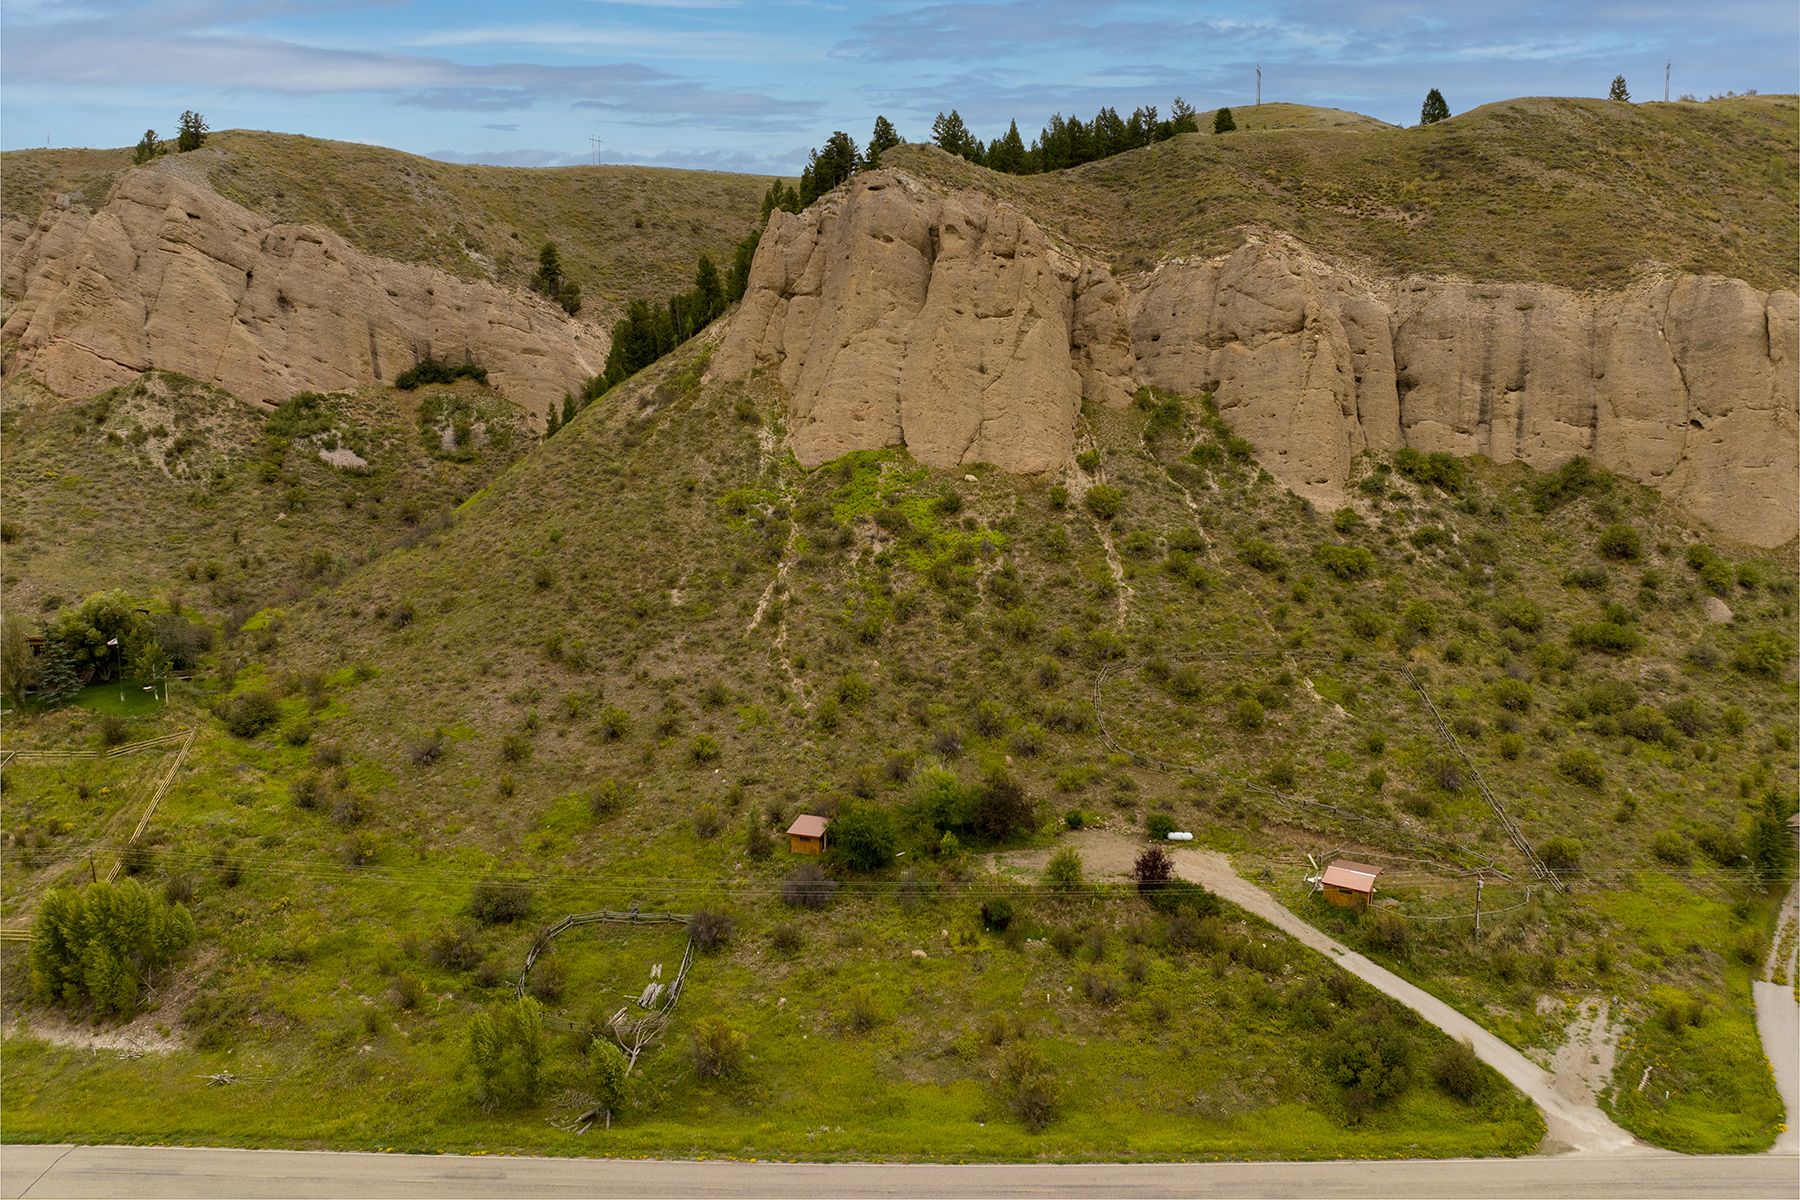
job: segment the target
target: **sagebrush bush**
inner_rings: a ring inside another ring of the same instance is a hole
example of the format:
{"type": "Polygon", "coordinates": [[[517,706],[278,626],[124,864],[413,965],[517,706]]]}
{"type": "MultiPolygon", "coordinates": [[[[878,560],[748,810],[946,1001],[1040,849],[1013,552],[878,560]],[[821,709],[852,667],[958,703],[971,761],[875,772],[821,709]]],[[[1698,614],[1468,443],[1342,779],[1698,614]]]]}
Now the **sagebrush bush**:
{"type": "Polygon", "coordinates": [[[511,880],[487,879],[478,882],[473,890],[471,901],[471,914],[483,924],[508,924],[524,919],[531,911],[533,899],[529,886],[521,882],[511,880]]]}

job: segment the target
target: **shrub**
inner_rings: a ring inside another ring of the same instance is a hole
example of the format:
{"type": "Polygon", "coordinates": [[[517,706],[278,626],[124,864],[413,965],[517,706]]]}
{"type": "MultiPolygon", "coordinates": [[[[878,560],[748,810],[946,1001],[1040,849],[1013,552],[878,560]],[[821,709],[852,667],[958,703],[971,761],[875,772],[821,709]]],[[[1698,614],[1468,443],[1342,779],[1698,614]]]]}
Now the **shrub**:
{"type": "Polygon", "coordinates": [[[1374,556],[1366,548],[1333,543],[1319,545],[1314,556],[1326,571],[1343,581],[1352,581],[1367,578],[1373,573],[1375,566],[1374,556]]]}
{"type": "Polygon", "coordinates": [[[857,985],[849,990],[847,997],[846,1023],[853,1032],[866,1033],[879,1025],[883,1018],[879,1004],[873,992],[867,986],[857,985]]]}
{"type": "Polygon", "coordinates": [[[1605,785],[1606,772],[1598,756],[1589,749],[1577,747],[1563,752],[1557,759],[1557,770],[1565,777],[1586,787],[1597,790],[1605,785]]]}
{"type": "Polygon", "coordinates": [[[1531,489],[1533,506],[1540,513],[1548,512],[1587,493],[1604,491],[1611,485],[1606,476],[1595,473],[1588,459],[1578,456],[1551,473],[1536,480],[1531,489]]]}
{"type": "Polygon", "coordinates": [[[1506,676],[1495,682],[1491,689],[1494,700],[1501,708],[1513,712],[1524,712],[1530,708],[1532,697],[1531,687],[1523,681],[1506,676]]]}
{"type": "Polygon", "coordinates": [[[1251,732],[1261,729],[1266,722],[1266,715],[1262,704],[1252,697],[1244,697],[1237,702],[1233,709],[1231,721],[1240,730],[1251,732]]]}
{"type": "Polygon", "coordinates": [[[1512,628],[1528,634],[1540,631],[1544,622],[1543,612],[1535,602],[1525,598],[1516,598],[1499,604],[1494,611],[1495,623],[1502,628],[1512,628]]]}
{"type": "Polygon", "coordinates": [[[1516,733],[1506,733],[1496,740],[1496,750],[1502,758],[1508,761],[1516,761],[1523,753],[1525,746],[1524,738],[1516,733]]]}
{"type": "Polygon", "coordinates": [[[706,907],[696,910],[690,917],[687,925],[689,936],[696,948],[704,952],[715,952],[728,944],[734,931],[734,923],[729,914],[715,908],[706,907]]]}
{"type": "Polygon", "coordinates": [[[401,390],[414,390],[421,386],[453,383],[459,379],[468,378],[485,385],[488,381],[486,369],[470,362],[451,364],[428,355],[397,377],[393,386],[401,390]]]}
{"type": "Polygon", "coordinates": [[[1173,877],[1173,860],[1167,850],[1160,846],[1152,846],[1141,853],[1134,862],[1132,876],[1140,893],[1146,893],[1168,883],[1173,877]]]}
{"type": "Polygon", "coordinates": [[[1664,706],[1663,715],[1674,729],[1689,737],[1698,736],[1712,729],[1713,721],[1702,703],[1695,697],[1683,697],[1664,706]]]}
{"type": "Polygon", "coordinates": [[[528,996],[504,1002],[477,1013],[470,1023],[466,1066],[473,1079],[475,1102],[485,1110],[521,1107],[535,1101],[541,1084],[544,1053],[542,1008],[537,1000],[528,996]]]}
{"type": "Polygon", "coordinates": [[[1358,1121],[1365,1112],[1400,1095],[1411,1083],[1412,1071],[1409,1041],[1399,1019],[1380,1004],[1360,1021],[1339,1023],[1326,1047],[1322,1061],[1327,1077],[1344,1089],[1346,1106],[1352,1121],[1358,1121]]]}
{"type": "Polygon", "coordinates": [[[86,1001],[102,1014],[126,1015],[136,1009],[146,975],[167,963],[194,940],[194,923],[186,908],[155,896],[134,879],[118,883],[94,882],[79,889],[53,888],[41,900],[34,923],[29,958],[33,989],[45,1000],[70,1006],[86,1001]]]}
{"type": "Polygon", "coordinates": [[[1652,842],[1652,852],[1658,860],[1673,866],[1687,866],[1691,861],[1691,849],[1687,839],[1674,830],[1662,830],[1655,835],[1652,842]]]}
{"type": "Polygon", "coordinates": [[[1404,627],[1421,636],[1429,637],[1436,628],[1438,620],[1435,609],[1429,602],[1422,600],[1415,600],[1406,605],[1401,616],[1404,627]]]}
{"type": "Polygon", "coordinates": [[[1629,653],[1643,645],[1644,638],[1634,627],[1620,621],[1608,619],[1576,626],[1571,630],[1570,641],[1576,648],[1618,655],[1629,653]]]}
{"type": "Polygon", "coordinates": [[[1123,494],[1118,488],[1105,484],[1097,484],[1087,490],[1084,496],[1084,504],[1095,517],[1108,521],[1114,519],[1121,510],[1123,501],[1123,494]]]}
{"type": "Polygon", "coordinates": [[[1676,732],[1661,711],[1648,705],[1639,705],[1625,713],[1620,719],[1620,729],[1628,736],[1636,740],[1648,743],[1671,743],[1677,741],[1676,732]]]}
{"type": "Polygon", "coordinates": [[[1044,885],[1058,892],[1072,892],[1080,890],[1084,883],[1084,864],[1078,851],[1072,847],[1063,847],[1053,854],[1046,865],[1042,877],[1044,885]]]}
{"type": "Polygon", "coordinates": [[[1566,836],[1557,836],[1546,840],[1538,846],[1538,853],[1545,865],[1558,872],[1570,872],[1578,869],[1583,846],[1579,840],[1566,836]]]}
{"type": "Polygon", "coordinates": [[[770,935],[771,945],[779,954],[790,955],[797,953],[803,944],[803,938],[798,928],[790,924],[783,923],[772,930],[770,935]]]}
{"type": "Polygon", "coordinates": [[[1617,561],[1634,561],[1640,558],[1642,553],[1642,539],[1635,529],[1621,523],[1615,523],[1604,529],[1597,540],[1597,548],[1604,557],[1617,561]]]}
{"type": "Polygon", "coordinates": [[[887,810],[866,803],[842,808],[831,823],[831,843],[833,855],[847,867],[856,871],[873,871],[889,866],[894,859],[897,839],[891,816],[887,810]]]}
{"type": "Polygon", "coordinates": [[[617,779],[609,777],[601,780],[590,797],[589,806],[591,815],[597,819],[604,819],[620,812],[624,806],[627,795],[626,790],[617,779]]]}
{"type": "Polygon", "coordinates": [[[447,740],[442,731],[439,730],[424,738],[416,741],[409,747],[409,758],[415,766],[427,766],[439,760],[447,747],[447,740]]]}
{"type": "Polygon", "coordinates": [[[502,736],[500,747],[500,756],[503,761],[510,763],[518,763],[528,760],[532,749],[529,737],[523,733],[515,731],[502,736]]]}
{"type": "Polygon", "coordinates": [[[1175,831],[1178,825],[1172,814],[1160,810],[1149,813],[1146,818],[1146,830],[1150,838],[1157,841],[1162,841],[1167,839],[1168,834],[1175,831]]]}
{"type": "Polygon", "coordinates": [[[1394,468],[1403,475],[1419,484],[1433,486],[1447,493],[1460,494],[1468,488],[1469,474],[1466,463],[1452,455],[1442,452],[1422,453],[1409,446],[1396,452],[1393,461],[1394,468]]]}
{"type": "Polygon", "coordinates": [[[1752,635],[1740,644],[1733,653],[1732,662],[1735,668],[1748,674],[1766,677],[1774,677],[1784,672],[1795,653],[1794,641],[1776,630],[1766,630],[1752,635]]]}
{"type": "Polygon", "coordinates": [[[735,1074],[740,1070],[747,1041],[745,1035],[718,1018],[709,1016],[697,1020],[692,1033],[691,1054],[695,1073],[699,1078],[709,1080],[722,1078],[735,1074]]]}
{"type": "Polygon", "coordinates": [[[624,709],[617,706],[606,706],[599,712],[599,728],[606,741],[615,741],[621,739],[630,731],[630,716],[624,709]]]}
{"type": "Polygon", "coordinates": [[[1448,1042],[1434,1055],[1431,1065],[1431,1074],[1437,1085],[1448,1094],[1466,1103],[1473,1103],[1484,1090],[1485,1079],[1482,1064],[1467,1039],[1448,1042]]]}
{"type": "Polygon", "coordinates": [[[1018,780],[1003,768],[997,767],[989,771],[975,793],[969,821],[969,829],[984,840],[999,842],[1031,831],[1036,825],[1036,806],[1018,780]]]}
{"type": "Polygon", "coordinates": [[[719,759],[721,751],[717,741],[711,734],[700,734],[694,739],[690,749],[691,761],[697,765],[703,765],[715,762],[719,759]]]}
{"type": "Polygon", "coordinates": [[[1264,539],[1252,538],[1242,543],[1239,550],[1239,558],[1254,569],[1264,573],[1274,573],[1283,569],[1285,562],[1279,551],[1271,544],[1264,539]]]}
{"type": "Polygon", "coordinates": [[[794,869],[781,883],[781,899],[791,907],[818,910],[825,908],[831,903],[837,889],[836,882],[828,878],[817,863],[804,863],[794,869]]]}
{"type": "Polygon", "coordinates": [[[1008,899],[1001,897],[996,897],[985,900],[981,906],[980,913],[983,926],[992,932],[1004,932],[1011,924],[1014,918],[1014,907],[1008,899]]]}
{"type": "Polygon", "coordinates": [[[221,701],[215,709],[215,713],[232,735],[244,738],[255,737],[275,724],[280,716],[279,703],[273,694],[265,690],[256,690],[238,694],[221,701]]]}
{"type": "Polygon", "coordinates": [[[129,726],[124,717],[116,714],[104,714],[100,722],[100,737],[104,746],[111,747],[123,744],[129,737],[129,726]]]}
{"type": "Polygon", "coordinates": [[[753,813],[746,818],[744,842],[747,856],[754,861],[761,861],[771,857],[775,847],[775,839],[760,819],[753,813]]]}
{"type": "Polygon", "coordinates": [[[1037,1047],[1027,1042],[1015,1041],[1003,1055],[1000,1072],[1000,1083],[1010,1109],[1031,1132],[1040,1132],[1053,1122],[1059,1113],[1061,1104],[1061,1086],[1048,1062],[1037,1047]]]}

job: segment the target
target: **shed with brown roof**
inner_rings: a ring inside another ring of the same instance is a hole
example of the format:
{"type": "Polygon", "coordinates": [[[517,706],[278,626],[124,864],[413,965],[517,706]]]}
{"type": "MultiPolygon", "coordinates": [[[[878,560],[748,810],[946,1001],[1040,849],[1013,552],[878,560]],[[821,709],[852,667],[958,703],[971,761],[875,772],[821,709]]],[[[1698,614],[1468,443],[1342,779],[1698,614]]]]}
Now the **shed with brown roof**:
{"type": "Polygon", "coordinates": [[[821,855],[827,846],[827,819],[818,815],[804,814],[797,817],[787,832],[791,852],[796,854],[821,855]]]}
{"type": "Polygon", "coordinates": [[[1375,882],[1382,868],[1345,860],[1338,860],[1328,865],[1320,879],[1321,889],[1327,901],[1337,906],[1359,909],[1366,908],[1375,891],[1375,882]]]}

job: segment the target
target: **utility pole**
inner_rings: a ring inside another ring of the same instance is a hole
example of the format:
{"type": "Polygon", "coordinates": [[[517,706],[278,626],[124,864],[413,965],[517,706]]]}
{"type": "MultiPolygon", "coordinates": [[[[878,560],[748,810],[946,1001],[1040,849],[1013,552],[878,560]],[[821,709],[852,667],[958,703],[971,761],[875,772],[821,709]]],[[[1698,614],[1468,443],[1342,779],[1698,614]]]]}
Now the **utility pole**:
{"type": "Polygon", "coordinates": [[[1670,79],[1672,68],[1672,60],[1666,60],[1665,65],[1665,87],[1664,102],[1667,103],[1670,98],[1670,79]]]}
{"type": "Polygon", "coordinates": [[[1475,923],[1474,931],[1477,942],[1480,936],[1481,905],[1484,882],[1484,876],[1477,874],[1477,890],[1474,915],[1475,923]]]}
{"type": "Polygon", "coordinates": [[[590,138],[590,145],[592,164],[597,166],[600,162],[600,147],[602,139],[600,137],[591,135],[590,138]]]}
{"type": "Polygon", "coordinates": [[[1255,97],[1255,105],[1259,107],[1261,102],[1261,72],[1260,63],[1257,63],[1255,69],[1256,80],[1255,97]]]}

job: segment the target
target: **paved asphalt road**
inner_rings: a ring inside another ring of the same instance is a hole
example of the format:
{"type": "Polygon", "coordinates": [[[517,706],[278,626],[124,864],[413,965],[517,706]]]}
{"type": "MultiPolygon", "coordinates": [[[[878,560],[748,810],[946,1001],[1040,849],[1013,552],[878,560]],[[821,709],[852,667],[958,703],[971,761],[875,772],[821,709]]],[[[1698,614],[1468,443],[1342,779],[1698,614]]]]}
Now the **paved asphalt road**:
{"type": "Polygon", "coordinates": [[[197,1197],[776,1197],[787,1200],[842,1196],[901,1197],[1343,1197],[1453,1197],[1468,1200],[1490,1197],[1785,1198],[1800,1194],[1800,1158],[1773,1155],[1733,1158],[1695,1158],[1640,1152],[1517,1159],[1318,1163],[917,1165],[747,1163],[405,1155],[152,1147],[5,1146],[0,1157],[0,1197],[197,1197]]]}

